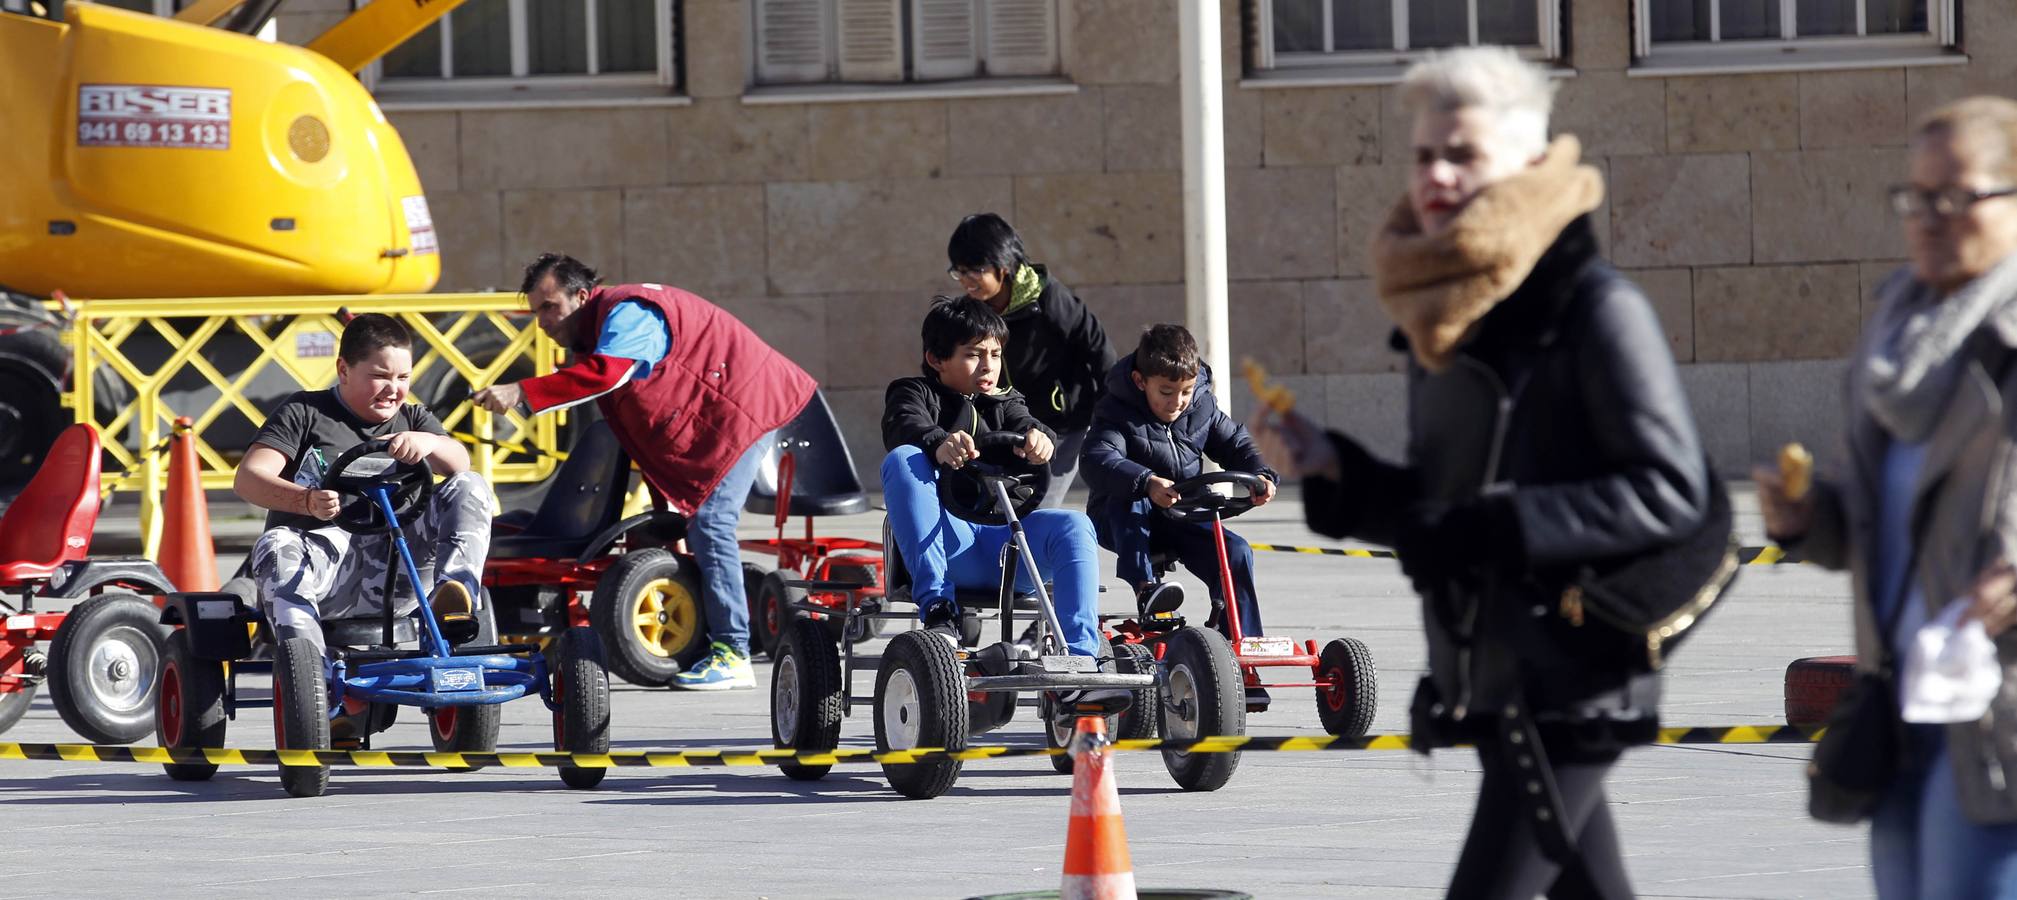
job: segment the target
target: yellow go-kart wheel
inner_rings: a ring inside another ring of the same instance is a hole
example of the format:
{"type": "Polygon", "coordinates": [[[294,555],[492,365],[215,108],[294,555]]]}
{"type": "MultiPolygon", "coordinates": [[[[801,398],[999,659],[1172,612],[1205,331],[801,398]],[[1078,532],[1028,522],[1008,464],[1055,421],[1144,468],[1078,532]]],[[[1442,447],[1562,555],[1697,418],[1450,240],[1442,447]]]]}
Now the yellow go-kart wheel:
{"type": "Polygon", "coordinates": [[[708,641],[696,566],[666,550],[651,548],[625,554],[600,579],[590,605],[590,622],[605,647],[608,671],[629,682],[647,686],[664,686],[707,652],[708,641]]]}

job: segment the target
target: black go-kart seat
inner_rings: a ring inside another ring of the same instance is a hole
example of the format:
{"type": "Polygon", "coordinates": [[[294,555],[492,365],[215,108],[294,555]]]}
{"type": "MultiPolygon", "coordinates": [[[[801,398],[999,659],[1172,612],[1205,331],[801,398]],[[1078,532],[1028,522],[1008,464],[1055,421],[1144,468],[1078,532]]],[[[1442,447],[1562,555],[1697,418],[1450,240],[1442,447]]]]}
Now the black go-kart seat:
{"type": "MultiPolygon", "coordinates": [[[[488,556],[493,559],[578,556],[587,549],[594,537],[620,519],[630,476],[630,464],[605,420],[590,423],[555,474],[541,504],[524,526],[514,533],[494,534],[488,556]]],[[[509,526],[500,520],[493,532],[506,531],[509,526]]]]}
{"type": "MultiPolygon", "coordinates": [[[[909,600],[912,578],[886,520],[883,529],[885,596],[909,600]]],[[[954,599],[964,616],[972,616],[982,610],[993,610],[999,607],[998,584],[984,587],[955,586],[954,599]]],[[[1034,610],[1038,608],[1037,598],[1032,594],[1018,591],[1014,607],[1019,610],[1034,610]]]]}
{"type": "Polygon", "coordinates": [[[791,453],[794,462],[787,512],[790,516],[832,516],[861,514],[871,510],[871,500],[856,475],[854,462],[823,394],[817,391],[799,414],[777,432],[776,446],[764,457],[744,508],[752,514],[771,516],[776,515],[781,455],[791,453]]]}

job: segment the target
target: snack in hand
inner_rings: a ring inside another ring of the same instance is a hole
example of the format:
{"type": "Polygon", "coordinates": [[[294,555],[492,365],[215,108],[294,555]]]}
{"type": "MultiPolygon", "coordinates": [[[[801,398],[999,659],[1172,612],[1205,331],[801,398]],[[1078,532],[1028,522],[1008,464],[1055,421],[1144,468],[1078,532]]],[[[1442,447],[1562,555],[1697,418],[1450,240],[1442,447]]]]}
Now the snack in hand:
{"type": "Polygon", "coordinates": [[[1787,498],[1796,502],[1804,499],[1811,486],[1813,459],[1810,452],[1800,443],[1787,443],[1779,453],[1778,462],[1784,493],[1787,498]]]}
{"type": "Polygon", "coordinates": [[[1265,369],[1250,358],[1242,358],[1241,369],[1250,389],[1258,401],[1269,410],[1278,415],[1284,415],[1293,410],[1295,398],[1293,392],[1285,386],[1270,383],[1265,369]]]}

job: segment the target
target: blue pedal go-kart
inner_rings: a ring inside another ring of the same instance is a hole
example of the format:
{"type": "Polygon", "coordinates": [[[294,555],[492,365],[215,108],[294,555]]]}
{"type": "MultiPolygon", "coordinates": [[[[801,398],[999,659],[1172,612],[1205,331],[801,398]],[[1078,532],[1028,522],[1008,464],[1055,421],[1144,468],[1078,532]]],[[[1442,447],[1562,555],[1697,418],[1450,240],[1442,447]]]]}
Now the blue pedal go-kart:
{"type": "MultiPolygon", "coordinates": [[[[228,723],[239,709],[272,707],[277,750],[332,750],[332,723],[347,746],[368,750],[370,736],[390,726],[402,705],[425,709],[435,747],[440,752],[493,752],[496,746],[501,704],[536,692],[552,712],[556,751],[603,754],[609,747],[609,687],[602,649],[592,628],[570,627],[543,652],[535,645],[497,645],[495,615],[488,598],[479,598],[474,639],[456,647],[444,636],[424,590],[411,614],[395,614],[401,573],[410,587],[424,584],[399,523],[424,510],[433,490],[433,475],[424,463],[400,463],[390,457],[383,439],[354,446],[333,464],[325,484],[345,498],[335,523],[355,534],[391,534],[383,614],[322,620],[328,658],[306,637],[282,637],[244,593],[178,593],[167,595],[161,621],[175,628],[164,642],[155,731],[166,748],[222,748],[228,723]],[[260,670],[273,673],[272,699],[240,696],[239,676],[260,670]],[[345,715],[345,699],[369,704],[362,711],[345,715]]],[[[320,796],[328,785],[327,766],[282,766],[280,780],[290,796],[320,796]]],[[[171,779],[208,780],[218,768],[212,763],[177,762],[163,764],[171,779]]],[[[561,781],[574,788],[592,788],[604,778],[606,768],[561,767],[561,781]]]]}

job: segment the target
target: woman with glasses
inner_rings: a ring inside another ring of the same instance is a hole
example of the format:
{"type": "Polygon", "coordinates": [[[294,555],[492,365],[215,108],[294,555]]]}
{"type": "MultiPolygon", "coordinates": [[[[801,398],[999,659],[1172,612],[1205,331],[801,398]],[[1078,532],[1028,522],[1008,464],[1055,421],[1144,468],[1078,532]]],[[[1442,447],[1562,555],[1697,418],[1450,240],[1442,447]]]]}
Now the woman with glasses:
{"type": "Polygon", "coordinates": [[[1000,387],[1020,391],[1038,420],[1057,434],[1056,452],[1051,461],[1052,481],[1042,506],[1061,507],[1075,476],[1094,407],[1102,394],[1105,375],[1117,360],[1099,320],[1065,285],[1055,279],[1044,266],[1029,263],[1019,236],[1005,220],[993,213],[980,213],[963,218],[948,241],[949,274],[969,296],[986,303],[1007,321],[1010,333],[1003,353],[1007,378],[1000,387]]]}
{"type": "MultiPolygon", "coordinates": [[[[2009,566],[2017,554],[2017,341],[2017,185],[2017,101],[1979,96],[1941,107],[1920,122],[1911,135],[1908,183],[1893,189],[1890,203],[1902,222],[1911,262],[1878,287],[1879,311],[1870,321],[1848,372],[1848,465],[1838,479],[1819,479],[1799,498],[1791,497],[1776,471],[1755,471],[1769,536],[1808,561],[1851,570],[1859,666],[1907,667],[1908,649],[1944,634],[1960,636],[1979,622],[1977,666],[1985,681],[1973,704],[1952,703],[1940,710],[1913,703],[1899,768],[1873,815],[1871,850],[1877,892],[1882,898],[2017,897],[2017,640],[2008,633],[2017,616],[2017,577],[2009,566]]],[[[1900,708],[1918,693],[1901,678],[1900,708]]]]}

